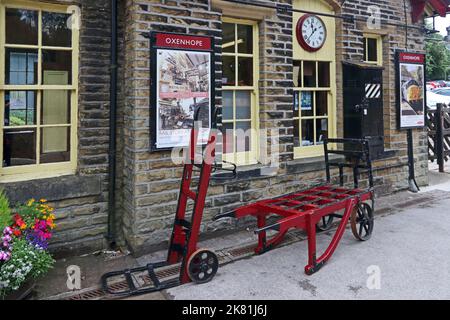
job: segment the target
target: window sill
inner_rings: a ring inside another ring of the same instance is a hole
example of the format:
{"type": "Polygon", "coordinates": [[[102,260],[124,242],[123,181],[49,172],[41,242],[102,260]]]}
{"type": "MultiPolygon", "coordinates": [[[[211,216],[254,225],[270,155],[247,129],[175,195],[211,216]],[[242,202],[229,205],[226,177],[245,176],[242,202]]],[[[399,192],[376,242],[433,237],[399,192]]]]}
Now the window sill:
{"type": "MultiPolygon", "coordinates": [[[[319,156],[315,157],[311,157],[299,159],[296,159],[287,163],[286,168],[288,174],[305,173],[317,171],[325,170],[325,160],[324,156],[319,156]]],[[[342,159],[344,156],[336,155],[330,155],[329,158],[331,160],[342,159]]]]}
{"type": "Polygon", "coordinates": [[[5,183],[4,181],[0,181],[0,188],[5,190],[5,192],[12,204],[22,203],[32,198],[39,199],[43,198],[49,201],[55,201],[101,195],[102,189],[102,181],[104,178],[100,175],[85,176],[73,175],[61,175],[57,176],[53,175],[53,177],[42,178],[38,178],[35,176],[33,180],[25,180],[5,183]]]}
{"type": "Polygon", "coordinates": [[[75,174],[75,170],[66,170],[64,171],[57,171],[37,173],[15,174],[10,174],[0,175],[0,184],[5,183],[9,183],[22,182],[36,180],[41,179],[56,178],[75,174]]]}

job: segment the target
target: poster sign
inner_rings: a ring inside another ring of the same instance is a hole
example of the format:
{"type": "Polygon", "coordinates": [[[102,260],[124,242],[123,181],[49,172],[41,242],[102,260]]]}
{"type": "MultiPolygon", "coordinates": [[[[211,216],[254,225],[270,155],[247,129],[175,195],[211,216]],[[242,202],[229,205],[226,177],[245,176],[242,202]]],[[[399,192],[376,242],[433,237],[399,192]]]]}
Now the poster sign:
{"type": "Polygon", "coordinates": [[[194,116],[198,115],[197,121],[201,121],[202,128],[199,134],[199,139],[202,144],[207,142],[211,125],[212,102],[214,94],[213,59],[213,41],[211,37],[193,36],[169,33],[152,33],[151,37],[152,45],[152,87],[151,94],[152,108],[151,117],[152,139],[151,144],[153,150],[169,149],[175,147],[184,147],[189,145],[190,133],[194,123],[194,116]]]}
{"type": "Polygon", "coordinates": [[[425,55],[405,52],[397,52],[397,82],[399,129],[424,128],[425,124],[426,97],[425,72],[425,55]]]}

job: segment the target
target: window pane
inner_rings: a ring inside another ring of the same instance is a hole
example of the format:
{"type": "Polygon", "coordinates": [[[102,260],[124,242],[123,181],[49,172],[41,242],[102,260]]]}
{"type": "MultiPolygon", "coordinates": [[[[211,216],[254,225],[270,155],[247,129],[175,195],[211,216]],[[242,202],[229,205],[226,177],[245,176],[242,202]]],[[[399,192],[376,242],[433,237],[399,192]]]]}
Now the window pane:
{"type": "Polygon", "coordinates": [[[42,51],[43,60],[43,64],[42,77],[44,85],[66,85],[71,84],[72,55],[71,51],[64,51],[46,50],[42,51]]]}
{"type": "Polygon", "coordinates": [[[5,119],[4,126],[17,126],[36,125],[36,105],[37,99],[35,91],[5,91],[5,119]]]}
{"type": "Polygon", "coordinates": [[[235,24],[226,23],[222,23],[222,51],[228,53],[232,53],[236,52],[235,49],[235,24]]]}
{"type": "Polygon", "coordinates": [[[235,135],[236,141],[236,152],[246,152],[250,151],[251,141],[251,123],[250,121],[246,122],[237,122],[236,125],[236,131],[235,135]]]}
{"type": "Polygon", "coordinates": [[[41,135],[42,142],[41,143],[41,148],[40,163],[48,163],[63,162],[70,161],[70,127],[52,127],[50,128],[42,128],[41,135]]]}
{"type": "Polygon", "coordinates": [[[300,103],[300,95],[301,93],[297,91],[298,92],[294,92],[294,112],[293,117],[299,117],[300,103]]]}
{"type": "Polygon", "coordinates": [[[238,36],[238,52],[241,53],[248,54],[252,54],[253,52],[253,28],[252,26],[244,25],[238,25],[238,30],[237,28],[238,36]]]}
{"type": "Polygon", "coordinates": [[[304,68],[303,75],[304,79],[303,83],[304,87],[316,87],[316,62],[314,61],[304,61],[304,65],[303,63],[304,68]]]}
{"type": "Polygon", "coordinates": [[[17,9],[12,9],[6,8],[6,43],[11,44],[38,45],[38,12],[29,10],[17,9]]]}
{"type": "Polygon", "coordinates": [[[235,71],[235,57],[231,57],[223,56],[222,59],[222,64],[223,62],[222,69],[223,67],[222,84],[225,86],[235,86],[236,82],[235,71]]]}
{"type": "Polygon", "coordinates": [[[293,77],[294,87],[302,87],[301,70],[301,61],[294,61],[293,73],[293,77]]]}
{"type": "Polygon", "coordinates": [[[314,143],[314,120],[302,120],[302,146],[312,146],[314,143]]]}
{"type": "Polygon", "coordinates": [[[375,62],[378,61],[377,48],[377,39],[369,38],[367,40],[367,61],[375,62]]]}
{"type": "Polygon", "coordinates": [[[294,147],[300,147],[300,124],[298,119],[296,119],[292,122],[294,122],[293,134],[294,140],[294,147]]]}
{"type": "Polygon", "coordinates": [[[316,140],[317,138],[316,144],[323,144],[324,139],[328,136],[328,120],[326,119],[317,119],[316,122],[316,140]]]}
{"type": "Polygon", "coordinates": [[[253,59],[251,58],[245,58],[239,57],[238,60],[238,80],[239,86],[253,86],[253,59]]]}
{"type": "Polygon", "coordinates": [[[26,49],[20,49],[6,48],[6,84],[17,85],[30,85],[37,84],[38,50],[26,49]]]}
{"type": "Polygon", "coordinates": [[[65,90],[48,90],[42,92],[42,101],[41,120],[42,124],[46,125],[51,124],[70,124],[70,92],[65,90]]]}
{"type": "Polygon", "coordinates": [[[223,103],[222,116],[223,120],[233,120],[233,91],[223,91],[223,103]]]}
{"type": "Polygon", "coordinates": [[[19,166],[26,165],[31,165],[36,164],[36,129],[13,129],[4,131],[3,154],[3,167],[19,166]]]}
{"type": "Polygon", "coordinates": [[[71,31],[68,27],[68,23],[70,16],[69,14],[59,13],[42,12],[42,42],[44,46],[52,46],[67,47],[71,47],[71,39],[72,35],[71,31]]]}
{"type": "Polygon", "coordinates": [[[327,116],[328,114],[328,92],[322,91],[318,91],[320,92],[316,92],[316,116],[327,116]]]}
{"type": "Polygon", "coordinates": [[[222,135],[223,153],[233,153],[234,139],[233,140],[234,134],[234,130],[233,123],[223,123],[222,126],[222,135]]]}
{"type": "Polygon", "coordinates": [[[236,119],[251,119],[251,92],[247,91],[236,91],[236,119]]]}
{"type": "Polygon", "coordinates": [[[328,62],[319,62],[318,65],[318,73],[319,83],[319,87],[330,87],[330,63],[328,62]]]}
{"type": "Polygon", "coordinates": [[[313,92],[311,91],[304,91],[302,92],[301,93],[301,116],[304,117],[312,116],[314,115],[313,102],[313,92]]]}

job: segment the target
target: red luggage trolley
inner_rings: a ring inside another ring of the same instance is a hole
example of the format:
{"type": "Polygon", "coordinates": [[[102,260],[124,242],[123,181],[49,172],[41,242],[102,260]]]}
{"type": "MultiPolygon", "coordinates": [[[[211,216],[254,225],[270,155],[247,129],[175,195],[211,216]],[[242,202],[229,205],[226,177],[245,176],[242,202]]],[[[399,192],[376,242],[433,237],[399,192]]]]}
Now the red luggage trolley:
{"type": "MultiPolygon", "coordinates": [[[[197,143],[200,129],[196,120],[191,133],[189,151],[185,161],[176,214],[166,261],[151,263],[141,267],[106,273],[101,278],[102,287],[105,292],[112,295],[127,296],[145,294],[173,287],[190,282],[205,283],[213,279],[218,269],[219,263],[216,254],[209,250],[197,248],[199,234],[209,183],[212,178],[219,179],[233,179],[236,175],[236,166],[232,163],[226,169],[214,162],[217,135],[215,122],[213,126],[207,144],[201,147],[202,153],[198,153],[197,143]],[[173,265],[181,263],[178,278],[162,281],[157,276],[158,269],[173,265]],[[191,185],[194,180],[194,172],[199,172],[199,177],[196,192],[191,189],[191,185]],[[187,214],[188,201],[194,201],[193,209],[191,215],[187,214]],[[223,171],[219,176],[212,177],[212,172],[223,171]]],[[[200,108],[194,118],[198,119],[200,108]]]]}
{"type": "Polygon", "coordinates": [[[308,237],[308,264],[305,268],[305,273],[311,275],[316,272],[329,260],[336,249],[345,231],[348,221],[350,221],[353,234],[360,241],[368,240],[372,234],[374,223],[373,219],[374,201],[372,166],[370,155],[369,141],[365,139],[325,139],[324,144],[327,184],[275,198],[260,201],[238,208],[231,212],[218,215],[215,220],[230,217],[239,219],[249,215],[257,218],[257,224],[258,244],[255,250],[257,254],[265,253],[281,243],[288,230],[294,228],[305,230],[308,237]],[[335,218],[341,219],[340,223],[329,246],[321,256],[317,257],[316,244],[316,232],[330,229],[335,218]],[[344,188],[344,168],[353,168],[354,188],[344,188]],[[331,185],[330,167],[339,167],[340,187],[331,185]],[[369,188],[364,190],[359,188],[359,176],[363,173],[368,173],[369,188]],[[266,226],[268,217],[273,215],[278,216],[279,220],[266,226]],[[346,160],[330,160],[330,154],[338,154],[346,160]],[[269,241],[266,234],[269,229],[278,232],[269,241]],[[330,149],[328,144],[334,144],[339,150],[330,149]],[[344,148],[339,148],[340,144],[344,148]]]}

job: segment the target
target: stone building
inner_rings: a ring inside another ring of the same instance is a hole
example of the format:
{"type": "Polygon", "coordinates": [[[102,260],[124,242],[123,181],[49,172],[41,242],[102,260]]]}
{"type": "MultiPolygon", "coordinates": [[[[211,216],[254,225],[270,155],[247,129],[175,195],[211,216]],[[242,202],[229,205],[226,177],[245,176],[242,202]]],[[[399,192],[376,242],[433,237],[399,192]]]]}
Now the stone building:
{"type": "MultiPolygon", "coordinates": [[[[249,0],[243,1],[209,0],[120,0],[114,1],[60,0],[36,1],[0,0],[0,155],[2,159],[0,186],[5,189],[13,203],[32,198],[47,198],[56,208],[58,228],[52,243],[53,250],[61,255],[100,250],[112,243],[127,247],[137,254],[165,246],[170,233],[176,206],[182,168],[173,164],[170,150],[155,151],[151,144],[152,108],[151,50],[148,32],[155,31],[214,37],[214,43],[215,105],[222,110],[218,125],[223,129],[250,128],[254,130],[240,151],[229,139],[221,157],[238,164],[238,178],[225,181],[213,181],[209,189],[202,236],[213,236],[238,226],[213,223],[211,217],[251,201],[277,196],[323,181],[322,139],[324,135],[345,137],[344,108],[347,98],[345,80],[346,66],[378,70],[380,78],[380,109],[373,121],[382,132],[381,151],[375,163],[376,193],[381,195],[408,188],[408,176],[406,133],[397,129],[395,50],[424,53],[423,15],[445,15],[448,5],[447,1],[385,0],[249,0]],[[260,147],[262,138],[277,146],[280,165],[270,175],[263,173],[266,166],[260,147]],[[297,27],[300,21],[305,22],[307,15],[326,30],[326,37],[311,35],[298,42],[297,27]],[[260,130],[274,129],[279,138],[261,136],[260,130]]],[[[420,185],[427,185],[427,132],[417,128],[413,133],[417,180],[420,185]]]]}

